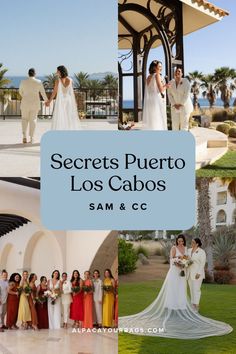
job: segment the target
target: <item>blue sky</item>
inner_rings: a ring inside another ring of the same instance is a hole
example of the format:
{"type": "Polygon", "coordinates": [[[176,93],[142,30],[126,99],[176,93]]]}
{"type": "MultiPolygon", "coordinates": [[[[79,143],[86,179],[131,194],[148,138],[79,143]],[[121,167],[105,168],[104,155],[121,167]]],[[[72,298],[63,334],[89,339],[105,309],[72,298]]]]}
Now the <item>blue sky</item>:
{"type": "Polygon", "coordinates": [[[117,72],[117,0],[31,0],[13,0],[9,1],[1,1],[1,49],[0,60],[9,70],[7,75],[24,75],[30,66],[35,67],[39,75],[49,74],[55,72],[55,68],[62,64],[68,67],[70,73],[84,71],[89,73],[109,71],[117,72]]]}
{"type": "MultiPolygon", "coordinates": [[[[210,73],[214,72],[215,68],[226,66],[236,68],[236,50],[234,34],[236,30],[236,0],[212,0],[211,2],[220,7],[230,12],[230,15],[222,19],[221,21],[197,31],[184,37],[185,72],[186,73],[196,70],[206,73],[210,73]]],[[[148,63],[155,59],[160,59],[164,64],[164,54],[162,48],[152,49],[150,53],[148,63]]],[[[124,86],[124,94],[127,99],[132,99],[132,82],[127,80],[124,86]]]]}

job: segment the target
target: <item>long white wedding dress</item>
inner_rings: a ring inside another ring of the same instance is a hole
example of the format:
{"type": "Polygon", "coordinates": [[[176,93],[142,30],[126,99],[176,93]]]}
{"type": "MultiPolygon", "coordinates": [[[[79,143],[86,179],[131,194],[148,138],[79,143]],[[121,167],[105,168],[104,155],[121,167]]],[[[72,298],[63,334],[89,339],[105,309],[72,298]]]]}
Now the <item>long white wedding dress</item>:
{"type": "Polygon", "coordinates": [[[153,74],[149,83],[146,83],[144,100],[143,111],[143,117],[142,115],[143,123],[143,130],[167,130],[167,125],[166,102],[166,96],[164,93],[164,98],[162,97],[157,85],[156,78],[156,74],[153,74]]]}
{"type": "MultiPolygon", "coordinates": [[[[48,313],[49,325],[49,329],[60,329],[61,327],[61,297],[58,297],[53,305],[50,299],[48,299],[48,313]]],[[[49,288],[51,291],[60,289],[60,281],[58,280],[54,287],[51,280],[49,282],[49,288]]]]}
{"type": "Polygon", "coordinates": [[[79,120],[76,101],[74,92],[73,87],[73,82],[70,78],[70,84],[66,88],[59,78],[58,89],[53,113],[51,129],[54,130],[81,130],[81,124],[79,120]]]}
{"type": "MultiPolygon", "coordinates": [[[[119,318],[119,327],[122,329],[134,334],[141,335],[155,336],[171,338],[188,339],[196,339],[211,336],[218,336],[228,334],[233,330],[231,326],[225,323],[207,318],[194,311],[187,297],[187,292],[186,277],[180,277],[180,269],[174,265],[174,259],[170,259],[170,267],[162,287],[157,297],[151,305],[141,312],[137,314],[119,318]],[[136,333],[132,330],[129,329],[136,329],[136,333]]],[[[176,247],[176,257],[182,255],[176,247]]],[[[187,256],[187,247],[185,253],[187,256]]]]}

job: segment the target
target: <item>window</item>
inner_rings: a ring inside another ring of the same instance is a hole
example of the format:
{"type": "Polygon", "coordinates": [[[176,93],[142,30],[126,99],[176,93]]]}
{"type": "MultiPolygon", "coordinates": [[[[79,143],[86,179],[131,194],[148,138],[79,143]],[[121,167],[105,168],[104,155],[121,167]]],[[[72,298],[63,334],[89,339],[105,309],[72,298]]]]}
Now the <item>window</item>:
{"type": "Polygon", "coordinates": [[[227,203],[227,192],[225,191],[223,192],[218,192],[217,195],[217,205],[223,205],[227,203]]]}
{"type": "Polygon", "coordinates": [[[226,223],[226,214],[224,210],[219,210],[221,211],[218,211],[216,219],[216,223],[218,224],[219,223],[226,223]]]}

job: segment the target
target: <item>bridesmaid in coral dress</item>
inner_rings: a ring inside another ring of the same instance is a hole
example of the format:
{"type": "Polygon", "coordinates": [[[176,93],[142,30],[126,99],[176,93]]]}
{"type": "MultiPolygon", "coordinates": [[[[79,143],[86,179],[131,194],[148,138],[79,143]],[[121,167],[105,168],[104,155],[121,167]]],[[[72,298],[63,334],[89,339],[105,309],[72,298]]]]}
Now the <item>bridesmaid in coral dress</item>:
{"type": "Polygon", "coordinates": [[[78,270],[74,270],[72,274],[71,282],[72,296],[72,302],[70,306],[70,318],[75,321],[74,322],[73,327],[77,328],[82,326],[82,322],[84,321],[84,313],[83,296],[84,298],[83,289],[83,281],[80,277],[80,274],[78,270]]]}
{"type": "Polygon", "coordinates": [[[36,306],[35,304],[38,320],[38,328],[41,329],[48,329],[49,327],[48,314],[48,308],[47,297],[44,296],[44,292],[47,291],[47,279],[45,276],[41,276],[40,281],[40,285],[38,285],[37,289],[36,300],[37,298],[36,306]]]}
{"type": "Polygon", "coordinates": [[[6,326],[10,329],[18,329],[17,324],[16,326],[18,313],[19,303],[19,293],[17,289],[18,289],[20,285],[21,277],[19,273],[13,273],[10,278],[9,281],[8,295],[7,302],[7,311],[6,326]]]}
{"type": "Polygon", "coordinates": [[[106,269],[104,273],[103,290],[103,319],[102,323],[103,327],[111,327],[113,326],[114,312],[114,300],[115,300],[114,296],[115,282],[112,274],[110,269],[106,269]]]}
{"type": "Polygon", "coordinates": [[[20,286],[22,289],[22,291],[20,297],[19,304],[18,317],[17,322],[20,322],[22,326],[23,329],[28,329],[28,322],[31,322],[31,313],[29,303],[29,297],[30,295],[28,291],[29,289],[28,276],[28,272],[26,271],[24,271],[22,276],[22,280],[21,281],[20,286]],[[27,292],[26,290],[27,288],[27,292]]]}
{"type": "Polygon", "coordinates": [[[31,273],[29,279],[29,286],[31,289],[31,293],[29,296],[29,303],[31,314],[31,325],[34,330],[37,330],[38,328],[38,321],[36,309],[35,305],[36,301],[36,295],[37,289],[35,283],[37,279],[37,275],[35,273],[31,273]]]}
{"type": "Polygon", "coordinates": [[[90,329],[94,328],[93,327],[93,284],[91,279],[91,275],[90,271],[86,271],[84,274],[84,317],[83,328],[90,329]]]}
{"type": "MultiPolygon", "coordinates": [[[[115,300],[114,315],[114,321],[115,327],[118,327],[118,277],[117,278],[115,281],[115,300]]],[[[118,272],[117,271],[117,276],[118,276],[118,272]]]]}

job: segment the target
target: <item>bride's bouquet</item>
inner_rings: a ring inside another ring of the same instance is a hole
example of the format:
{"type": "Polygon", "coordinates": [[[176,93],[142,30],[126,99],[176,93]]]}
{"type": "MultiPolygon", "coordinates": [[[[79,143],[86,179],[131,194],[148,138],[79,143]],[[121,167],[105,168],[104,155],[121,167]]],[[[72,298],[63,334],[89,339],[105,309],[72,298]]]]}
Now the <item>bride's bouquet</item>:
{"type": "Polygon", "coordinates": [[[57,299],[60,295],[60,290],[56,290],[50,291],[52,290],[48,290],[44,292],[44,296],[50,299],[51,304],[53,305],[55,304],[57,299]]]}
{"type": "Polygon", "coordinates": [[[177,257],[174,261],[174,263],[177,267],[181,268],[180,276],[184,277],[185,275],[185,270],[183,269],[186,269],[193,264],[193,261],[187,256],[179,256],[181,257],[177,257]]]}

